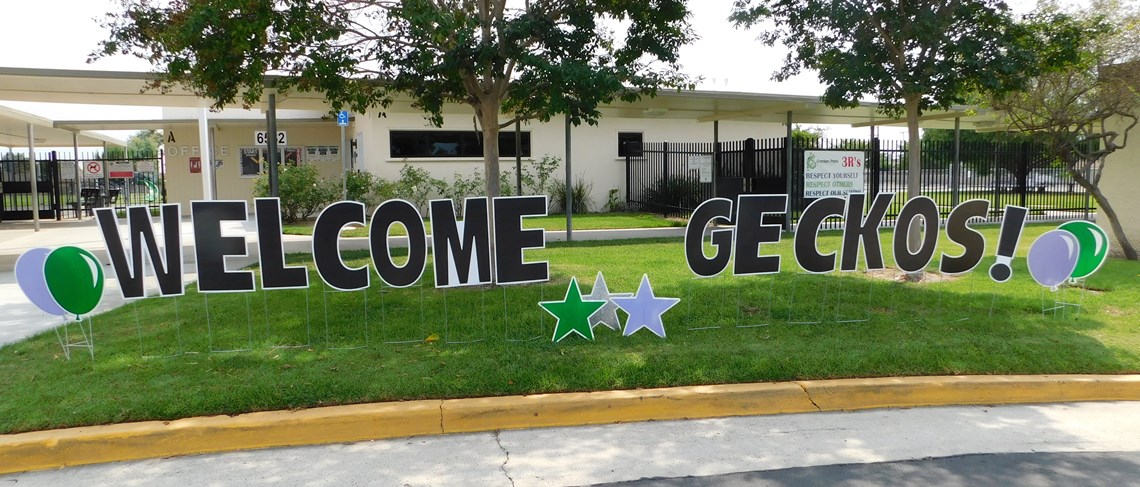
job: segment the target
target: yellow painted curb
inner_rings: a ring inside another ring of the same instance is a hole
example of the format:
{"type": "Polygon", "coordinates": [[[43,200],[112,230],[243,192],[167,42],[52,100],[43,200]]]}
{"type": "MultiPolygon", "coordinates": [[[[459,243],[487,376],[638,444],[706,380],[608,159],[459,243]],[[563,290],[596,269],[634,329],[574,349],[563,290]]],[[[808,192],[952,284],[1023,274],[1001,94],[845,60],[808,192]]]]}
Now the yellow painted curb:
{"type": "Polygon", "coordinates": [[[878,408],[953,405],[1006,404],[1122,400],[1140,400],[1140,375],[1039,375],[1035,376],[944,376],[798,381],[819,408],[824,411],[851,410],[878,408]]]}
{"type": "Polygon", "coordinates": [[[197,417],[165,422],[157,421],[43,431],[0,436],[0,473],[7,473],[55,468],[66,466],[260,448],[346,442],[442,433],[440,422],[440,400],[326,407],[294,411],[259,412],[232,416],[197,417]]]}
{"type": "Polygon", "coordinates": [[[1087,376],[1083,375],[1058,375],[1050,376],[966,376],[854,379],[680,387],[656,389],[382,403],[208,417],[53,430],[0,436],[0,474],[77,465],[273,447],[321,444],[437,434],[555,426],[566,426],[640,421],[900,407],[1120,400],[1140,400],[1140,375],[1087,376]]]}
{"type": "Polygon", "coordinates": [[[443,429],[448,433],[627,422],[806,412],[817,410],[801,387],[786,382],[683,387],[622,391],[606,391],[583,393],[570,393],[450,400],[443,401],[443,429]]]}

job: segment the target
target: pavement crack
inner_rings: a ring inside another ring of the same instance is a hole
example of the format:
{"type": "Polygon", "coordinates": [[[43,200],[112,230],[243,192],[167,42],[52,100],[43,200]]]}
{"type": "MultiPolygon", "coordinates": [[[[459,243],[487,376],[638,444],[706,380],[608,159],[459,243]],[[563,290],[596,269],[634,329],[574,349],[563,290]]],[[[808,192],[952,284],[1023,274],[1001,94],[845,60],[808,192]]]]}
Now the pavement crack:
{"type": "Polygon", "coordinates": [[[804,385],[798,382],[793,382],[802,389],[805,395],[812,404],[818,411],[822,411],[822,408],[815,402],[810,393],[804,386],[804,385]]]}
{"type": "Polygon", "coordinates": [[[496,430],[494,433],[494,438],[497,444],[504,454],[505,458],[503,462],[500,466],[500,469],[509,481],[512,487],[515,487],[515,482],[507,470],[506,466],[510,459],[510,455],[508,450],[502,445],[500,437],[500,430],[496,430]]]}
{"type": "Polygon", "coordinates": [[[444,401],[441,400],[439,404],[440,414],[439,425],[440,423],[440,433],[446,433],[446,430],[444,426],[444,401]]]}

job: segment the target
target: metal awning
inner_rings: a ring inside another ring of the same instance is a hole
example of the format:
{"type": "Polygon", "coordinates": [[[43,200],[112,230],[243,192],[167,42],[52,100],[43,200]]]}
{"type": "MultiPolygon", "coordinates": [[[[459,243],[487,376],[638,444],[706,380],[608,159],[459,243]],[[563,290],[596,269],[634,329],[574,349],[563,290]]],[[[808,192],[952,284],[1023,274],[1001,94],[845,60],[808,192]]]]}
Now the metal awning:
{"type": "Polygon", "coordinates": [[[86,147],[108,145],[125,146],[125,142],[121,140],[110,136],[78,129],[57,128],[52,120],[32,114],[0,105],[0,147],[19,148],[27,148],[29,145],[27,128],[29,124],[34,125],[34,145],[40,147],[73,147],[73,134],[77,135],[78,145],[86,147]]]}
{"type": "MultiPolygon", "coordinates": [[[[632,103],[616,101],[599,108],[604,115],[632,118],[656,118],[697,120],[703,122],[730,120],[777,123],[785,124],[787,112],[792,112],[794,123],[851,125],[856,126],[887,125],[905,125],[905,121],[879,114],[877,103],[870,101],[861,103],[858,107],[837,109],[825,106],[818,97],[806,96],[716,91],[678,91],[662,90],[655,99],[647,97],[632,103]]],[[[138,106],[175,107],[208,107],[210,102],[187,90],[177,87],[166,92],[145,89],[156,76],[150,73],[132,72],[9,68],[0,67],[0,100],[138,106]]],[[[968,106],[956,106],[946,111],[930,111],[925,113],[920,123],[923,128],[954,128],[954,118],[959,119],[963,129],[985,129],[995,126],[995,119],[991,113],[968,106]]],[[[331,108],[320,93],[292,92],[277,97],[277,108],[327,111],[331,108]]],[[[397,97],[387,111],[395,113],[419,113],[410,100],[397,97]]],[[[469,115],[469,107],[453,103],[445,107],[444,112],[469,115]]],[[[108,120],[102,127],[112,127],[108,120]]]]}

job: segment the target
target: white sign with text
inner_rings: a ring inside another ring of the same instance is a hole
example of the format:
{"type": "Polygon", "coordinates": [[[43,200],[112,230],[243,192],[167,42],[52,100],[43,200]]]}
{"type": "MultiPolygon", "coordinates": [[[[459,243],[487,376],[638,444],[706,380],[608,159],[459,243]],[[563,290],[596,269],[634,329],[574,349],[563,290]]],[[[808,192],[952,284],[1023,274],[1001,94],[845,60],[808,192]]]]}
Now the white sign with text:
{"type": "Polygon", "coordinates": [[[806,150],[805,154],[804,171],[804,190],[803,197],[808,198],[817,198],[833,196],[845,196],[852,193],[860,193],[864,192],[865,157],[863,151],[818,151],[806,150]]]}

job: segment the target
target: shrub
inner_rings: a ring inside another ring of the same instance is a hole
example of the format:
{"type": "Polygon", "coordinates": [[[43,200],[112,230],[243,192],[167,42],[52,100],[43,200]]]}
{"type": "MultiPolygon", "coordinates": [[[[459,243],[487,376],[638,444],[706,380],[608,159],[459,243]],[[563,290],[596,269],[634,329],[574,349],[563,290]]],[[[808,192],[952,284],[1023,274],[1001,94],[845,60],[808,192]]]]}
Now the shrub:
{"type": "Polygon", "coordinates": [[[358,170],[352,170],[346,173],[345,186],[346,199],[361,202],[370,207],[377,203],[375,200],[374,185],[374,175],[368,171],[358,170]]]}
{"type": "MultiPolygon", "coordinates": [[[[290,223],[307,218],[324,206],[336,200],[340,193],[340,186],[339,181],[322,180],[318,179],[318,169],[309,163],[300,165],[281,165],[278,174],[279,192],[283,220],[290,223]]],[[[264,173],[255,182],[254,195],[260,197],[269,196],[268,183],[268,174],[264,173]]]]}
{"type": "Polygon", "coordinates": [[[693,209],[700,204],[700,184],[699,179],[679,176],[661,177],[655,183],[646,190],[644,199],[642,203],[643,209],[665,215],[693,209]]]}
{"type": "Polygon", "coordinates": [[[440,181],[439,189],[441,194],[445,197],[453,201],[457,216],[462,216],[463,206],[464,199],[470,196],[477,196],[485,186],[484,181],[479,169],[474,169],[470,178],[465,178],[460,173],[455,173],[450,184],[440,181]]]}
{"type": "Polygon", "coordinates": [[[561,158],[547,154],[536,160],[528,162],[522,166],[521,177],[524,192],[528,194],[535,195],[551,194],[554,189],[554,180],[552,176],[554,172],[561,164],[561,158]]]}
{"type": "Polygon", "coordinates": [[[620,199],[620,190],[615,188],[609,190],[606,203],[603,211],[608,212],[615,212],[624,211],[626,208],[625,202],[620,199]]]}
{"type": "Polygon", "coordinates": [[[405,163],[400,172],[400,177],[395,183],[395,197],[409,201],[422,210],[426,208],[429,198],[437,192],[443,193],[447,182],[432,177],[427,170],[405,163]]]}
{"type": "MultiPolygon", "coordinates": [[[[573,198],[572,205],[572,212],[577,214],[588,213],[590,209],[590,204],[589,200],[593,185],[589,182],[581,175],[575,178],[571,189],[573,198]]],[[[565,212],[566,188],[566,184],[558,179],[552,179],[550,190],[550,199],[551,207],[553,212],[565,212]]]]}

